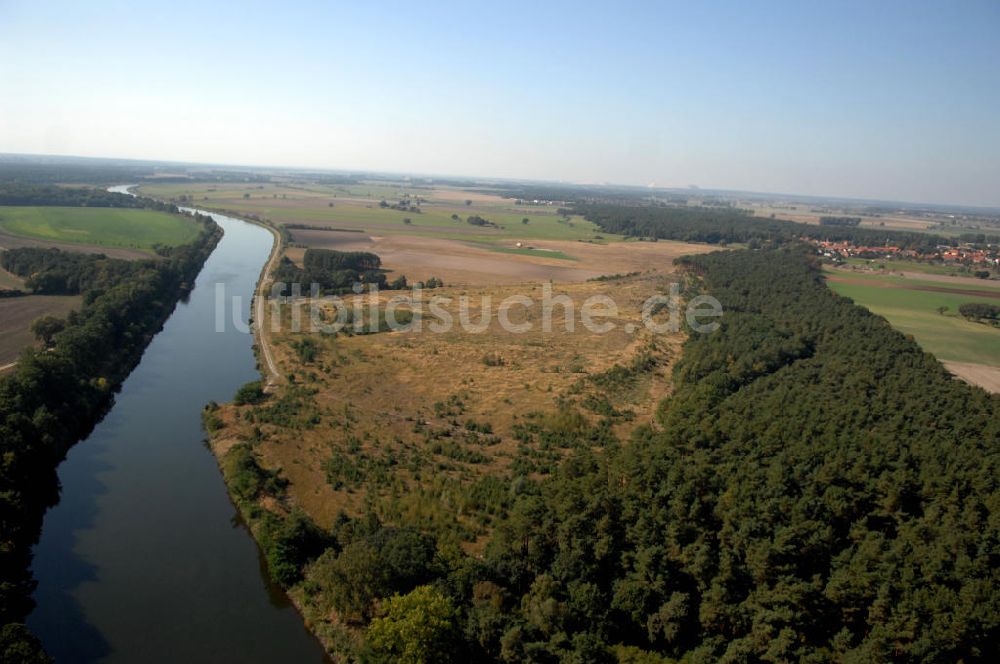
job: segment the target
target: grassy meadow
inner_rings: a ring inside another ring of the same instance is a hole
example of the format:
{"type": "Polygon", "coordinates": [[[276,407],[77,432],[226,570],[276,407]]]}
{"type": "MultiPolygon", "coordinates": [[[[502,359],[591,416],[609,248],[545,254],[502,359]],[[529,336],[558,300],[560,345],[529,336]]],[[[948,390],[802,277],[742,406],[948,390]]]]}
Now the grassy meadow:
{"type": "Polygon", "coordinates": [[[48,241],[133,249],[150,250],[157,244],[174,246],[185,243],[195,238],[198,231],[194,223],[176,215],[150,210],[122,208],[102,208],[31,206],[2,206],[0,210],[0,231],[13,235],[48,241]]]}
{"type": "Polygon", "coordinates": [[[836,292],[851,299],[885,318],[900,331],[912,335],[921,346],[942,360],[983,364],[1000,367],[1000,329],[965,320],[958,313],[959,305],[972,302],[1000,304],[1000,286],[986,282],[978,289],[963,283],[952,286],[940,281],[926,281],[879,275],[838,274],[834,277],[845,281],[828,280],[829,286],[836,292]],[[972,289],[997,293],[996,297],[969,293],[972,289]],[[946,307],[944,314],[940,313],[941,307],[946,307]]]}

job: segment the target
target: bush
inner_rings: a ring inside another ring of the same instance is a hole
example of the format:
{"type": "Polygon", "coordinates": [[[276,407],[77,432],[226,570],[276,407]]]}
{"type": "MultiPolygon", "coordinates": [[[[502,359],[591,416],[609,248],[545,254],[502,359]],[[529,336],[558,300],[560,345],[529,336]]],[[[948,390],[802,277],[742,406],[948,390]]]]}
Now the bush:
{"type": "Polygon", "coordinates": [[[494,352],[484,355],[483,360],[484,365],[491,367],[497,367],[504,366],[505,362],[503,357],[500,353],[494,352]]]}
{"type": "Polygon", "coordinates": [[[1000,306],[983,303],[967,303],[959,306],[959,312],[963,317],[973,319],[1000,319],[1000,306]]]}
{"type": "Polygon", "coordinates": [[[264,401],[266,394],[263,389],[262,381],[258,380],[247,383],[238,389],[234,397],[234,403],[239,406],[242,405],[249,405],[258,404],[264,401]]]}

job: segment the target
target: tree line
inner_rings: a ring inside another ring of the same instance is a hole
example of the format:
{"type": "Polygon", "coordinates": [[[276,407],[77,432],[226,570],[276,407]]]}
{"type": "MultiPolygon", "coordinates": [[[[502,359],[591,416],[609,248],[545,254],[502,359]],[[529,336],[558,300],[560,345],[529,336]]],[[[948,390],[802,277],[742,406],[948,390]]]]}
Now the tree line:
{"type": "Polygon", "coordinates": [[[982,320],[991,322],[996,321],[1000,321],[1000,306],[984,303],[965,303],[959,306],[959,311],[960,315],[966,318],[974,320],[982,320]]]}
{"type": "Polygon", "coordinates": [[[61,325],[49,330],[48,350],[25,349],[12,372],[0,381],[0,526],[0,661],[46,661],[39,645],[22,623],[34,604],[31,597],[35,583],[30,574],[31,548],[38,539],[44,511],[59,500],[59,484],[55,469],[69,448],[87,435],[111,405],[116,390],[138,362],[144,350],[195,278],[223,231],[208,217],[196,216],[202,230],[193,242],[163,250],[163,260],[124,261],[55,250],[13,250],[3,255],[4,265],[28,278],[36,292],[75,292],[83,294],[82,309],[70,313],[61,325]]]}
{"type": "MultiPolygon", "coordinates": [[[[402,276],[391,282],[387,280],[385,270],[381,269],[381,258],[374,253],[357,251],[347,252],[327,249],[307,248],[304,254],[302,267],[298,266],[286,256],[282,258],[274,272],[276,282],[282,282],[287,285],[300,284],[307,291],[311,284],[318,284],[323,294],[341,294],[350,292],[355,284],[374,285],[383,289],[401,289],[407,287],[406,279],[402,276]]],[[[289,294],[291,289],[286,286],[284,294],[289,294]]]]}
{"type": "Polygon", "coordinates": [[[174,213],[179,212],[175,205],[154,200],[149,198],[108,191],[104,189],[87,187],[66,187],[43,184],[28,184],[16,182],[0,182],[0,206],[48,206],[132,208],[149,209],[174,213]]]}
{"type": "Polygon", "coordinates": [[[8,250],[0,254],[0,265],[6,270],[25,279],[25,286],[35,294],[50,295],[72,295],[87,293],[92,297],[106,288],[148,268],[151,260],[131,261],[110,258],[102,254],[88,254],[64,251],[54,248],[23,247],[8,250]]]}
{"type": "Polygon", "coordinates": [[[739,209],[641,205],[621,205],[597,203],[576,203],[573,210],[596,224],[605,232],[634,237],[712,243],[756,243],[773,241],[784,242],[806,237],[818,240],[849,241],[859,245],[882,246],[889,240],[900,248],[928,251],[939,245],[955,245],[955,239],[924,233],[876,229],[844,225],[808,225],[785,220],[754,217],[751,212],[739,209]]]}

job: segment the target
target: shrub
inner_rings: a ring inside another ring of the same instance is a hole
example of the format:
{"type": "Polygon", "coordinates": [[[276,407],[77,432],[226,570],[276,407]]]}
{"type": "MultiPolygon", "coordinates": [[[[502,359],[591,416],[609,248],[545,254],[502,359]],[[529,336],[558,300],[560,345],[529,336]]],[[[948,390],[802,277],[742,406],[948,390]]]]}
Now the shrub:
{"type": "Polygon", "coordinates": [[[262,381],[258,380],[247,383],[238,389],[234,397],[234,403],[237,405],[249,405],[261,403],[267,397],[263,389],[262,381]]]}

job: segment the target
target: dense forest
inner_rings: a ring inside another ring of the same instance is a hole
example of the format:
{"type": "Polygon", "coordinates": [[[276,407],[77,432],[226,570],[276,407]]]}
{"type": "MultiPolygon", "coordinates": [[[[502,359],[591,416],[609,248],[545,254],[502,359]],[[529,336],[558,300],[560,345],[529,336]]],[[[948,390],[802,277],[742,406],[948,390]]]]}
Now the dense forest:
{"type": "MultiPolygon", "coordinates": [[[[468,557],[417,522],[382,523],[373,511],[356,518],[343,517],[327,532],[296,510],[285,519],[257,506],[259,497],[282,494],[283,479],[257,465],[250,440],[227,457],[225,470],[234,496],[249,515],[276,579],[302,593],[320,617],[333,609],[344,623],[363,629],[364,644],[343,637],[343,650],[366,661],[647,662],[858,662],[997,661],[1000,656],[1000,399],[953,379],[937,361],[881,318],[828,290],[807,249],[791,246],[768,250],[713,253],[682,260],[696,286],[722,301],[725,312],[719,332],[690,336],[674,372],[675,392],[662,406],[657,426],[641,428],[628,443],[610,439],[608,428],[579,427],[534,433],[570,454],[545,480],[517,472],[478,483],[461,509],[484,511],[496,520],[483,555],[468,557]]],[[[365,468],[338,469],[340,481],[365,482],[365,468]]],[[[268,408],[291,408],[290,396],[268,408]]]]}
{"type": "Polygon", "coordinates": [[[821,225],[828,226],[832,226],[855,227],[859,226],[862,220],[860,217],[842,216],[821,216],[819,220],[821,225]]]}
{"type": "Polygon", "coordinates": [[[177,213],[177,208],[173,204],[161,202],[148,198],[108,191],[104,189],[87,187],[67,187],[39,184],[28,184],[0,181],[0,206],[52,206],[85,207],[142,208],[177,213]]]}
{"type": "MultiPolygon", "coordinates": [[[[64,251],[54,248],[23,247],[8,250],[0,254],[0,267],[25,279],[25,286],[35,294],[54,295],[86,294],[88,298],[94,298],[105,290],[150,268],[151,260],[129,261],[109,258],[102,254],[88,254],[64,251]]],[[[170,255],[174,249],[165,247],[160,250],[165,255],[170,255]]]]}
{"type": "Polygon", "coordinates": [[[32,607],[31,548],[37,540],[44,511],[58,501],[59,489],[56,467],[69,448],[86,435],[109,408],[115,392],[139,360],[145,348],[191,283],[221,236],[221,230],[209,217],[197,217],[203,228],[194,242],[162,250],[162,259],[130,262],[55,250],[18,249],[3,253],[3,266],[28,278],[28,286],[36,292],[82,293],[84,305],[51,331],[48,351],[29,349],[23,352],[14,370],[0,381],[0,600],[0,661],[46,661],[43,652],[22,623],[32,607]]]}
{"type": "Polygon", "coordinates": [[[881,246],[890,238],[894,244],[903,248],[930,250],[939,245],[956,244],[954,239],[923,233],[867,228],[839,224],[818,226],[777,219],[759,218],[744,210],[709,207],[693,207],[576,203],[573,210],[599,226],[603,231],[633,237],[713,243],[756,243],[764,241],[784,241],[807,237],[819,240],[850,241],[860,245],[881,246]]]}

